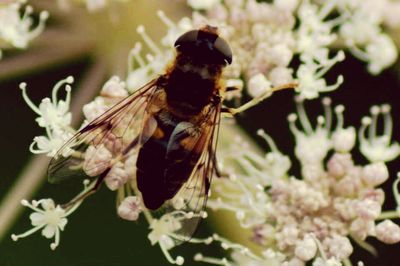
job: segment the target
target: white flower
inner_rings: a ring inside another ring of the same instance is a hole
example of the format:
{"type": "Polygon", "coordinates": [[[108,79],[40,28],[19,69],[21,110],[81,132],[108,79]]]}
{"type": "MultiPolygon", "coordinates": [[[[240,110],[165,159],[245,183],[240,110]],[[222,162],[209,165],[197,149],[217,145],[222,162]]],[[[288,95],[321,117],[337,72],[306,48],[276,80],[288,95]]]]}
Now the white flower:
{"type": "Polygon", "coordinates": [[[272,69],[268,75],[268,78],[275,87],[279,86],[293,82],[293,70],[289,68],[285,67],[276,67],[272,69]]]}
{"type": "MultiPolygon", "coordinates": [[[[66,132],[59,129],[51,130],[47,127],[46,128],[47,136],[39,136],[35,137],[29,148],[30,151],[35,154],[39,154],[46,153],[47,156],[51,157],[55,156],[59,149],[65,145],[66,143],[73,135],[72,133],[66,132]]],[[[69,143],[69,147],[63,150],[62,156],[66,157],[70,155],[74,150],[70,148],[74,143],[69,143]]]]}
{"type": "Polygon", "coordinates": [[[332,157],[329,160],[327,166],[328,173],[332,176],[336,178],[340,178],[344,176],[354,165],[351,156],[351,154],[347,153],[334,153],[332,157]]]}
{"type": "Polygon", "coordinates": [[[163,40],[163,44],[165,49],[161,49],[147,34],[143,25],[137,26],[137,31],[142,38],[144,43],[150,51],[146,56],[144,60],[141,55],[142,47],[142,43],[136,43],[135,47],[130,51],[128,61],[128,75],[126,81],[126,86],[128,91],[132,92],[149,82],[151,79],[164,72],[166,67],[172,60],[175,54],[172,48],[177,37],[192,27],[183,23],[176,25],[164,15],[165,14],[159,10],[158,15],[164,24],[168,26],[169,31],[167,35],[163,40]]]}
{"type": "Polygon", "coordinates": [[[357,218],[351,223],[350,227],[350,231],[354,237],[359,238],[357,239],[364,240],[368,236],[374,236],[375,234],[375,225],[373,220],[366,220],[361,218],[357,218]]]}
{"type": "Polygon", "coordinates": [[[110,190],[114,191],[120,188],[129,180],[129,176],[128,172],[124,169],[124,164],[120,162],[116,162],[118,163],[114,164],[110,171],[105,178],[105,182],[107,186],[110,190]]]}
{"type": "Polygon", "coordinates": [[[377,225],[376,228],[376,237],[381,241],[387,244],[394,244],[400,242],[400,227],[396,224],[390,220],[387,220],[387,219],[377,225]]]}
{"type": "Polygon", "coordinates": [[[88,12],[97,12],[102,10],[106,7],[112,5],[110,4],[121,3],[126,2],[126,0],[56,0],[59,7],[61,9],[64,11],[69,11],[72,7],[72,5],[78,5],[85,6],[88,12]]]}
{"type": "MultiPolygon", "coordinates": [[[[332,91],[338,88],[343,82],[343,76],[338,76],[336,83],[331,85],[327,85],[323,75],[336,63],[344,60],[344,54],[341,50],[336,56],[330,59],[326,58],[320,59],[320,61],[308,60],[297,69],[296,75],[299,85],[296,89],[304,98],[309,99],[317,98],[320,92],[327,92],[332,91]]],[[[326,50],[324,50],[324,54],[328,55],[326,50]]]]}
{"type": "Polygon", "coordinates": [[[32,28],[34,21],[32,17],[33,9],[31,6],[27,6],[22,16],[20,14],[20,10],[22,5],[26,1],[15,1],[14,3],[4,4],[5,5],[0,4],[0,59],[1,57],[1,48],[5,48],[12,47],[23,49],[27,47],[30,41],[38,36],[44,29],[45,22],[49,15],[47,11],[42,11],[39,16],[39,20],[38,25],[34,28],[32,28]]]}
{"type": "Polygon", "coordinates": [[[314,238],[309,235],[306,235],[302,240],[297,242],[296,244],[295,251],[295,255],[300,259],[303,261],[307,261],[310,260],[315,257],[315,256],[317,252],[317,246],[315,241],[314,238]]]}
{"type": "Polygon", "coordinates": [[[126,89],[126,85],[124,81],[121,81],[119,77],[117,76],[112,76],[103,86],[100,95],[103,97],[120,98],[124,98],[128,96],[128,93],[126,89]]]}
{"type": "Polygon", "coordinates": [[[107,1],[105,0],[86,0],[86,6],[89,12],[90,11],[95,11],[99,10],[103,8],[107,5],[107,1]]]}
{"type": "Polygon", "coordinates": [[[40,127],[49,127],[51,130],[60,128],[64,130],[70,126],[71,120],[71,114],[69,111],[69,106],[71,98],[71,86],[68,84],[72,84],[74,80],[72,76],[67,77],[67,78],[60,81],[53,87],[52,94],[52,98],[44,98],[38,107],[35,106],[29,98],[26,93],[26,83],[20,83],[20,89],[22,90],[22,94],[25,101],[28,105],[35,113],[40,116],[36,120],[40,127]],[[66,83],[65,89],[67,93],[65,100],[58,100],[57,95],[59,89],[66,83]]]}
{"type": "Polygon", "coordinates": [[[159,219],[154,219],[150,225],[151,232],[147,235],[152,245],[159,244],[164,246],[168,250],[175,246],[175,243],[171,235],[178,230],[181,229],[181,225],[180,221],[176,219],[173,215],[165,214],[159,219]]]}
{"type": "Polygon", "coordinates": [[[187,0],[188,5],[194,9],[201,9],[206,10],[211,8],[217,4],[220,3],[221,0],[187,0]]]}
{"type": "Polygon", "coordinates": [[[377,74],[394,63],[397,57],[397,49],[392,39],[382,30],[383,22],[390,24],[396,24],[399,19],[394,19],[393,15],[398,9],[399,5],[388,1],[364,0],[366,1],[339,1],[338,7],[338,11],[344,14],[344,22],[339,27],[339,32],[340,36],[353,54],[355,56],[361,60],[368,62],[368,69],[371,74],[377,74]]]}
{"type": "Polygon", "coordinates": [[[141,204],[141,200],[139,197],[135,196],[128,196],[122,201],[118,207],[117,212],[120,217],[126,220],[132,221],[136,221],[138,218],[142,210],[141,204]]]}
{"type": "Polygon", "coordinates": [[[312,265],[313,266],[342,266],[342,263],[338,260],[334,258],[331,258],[326,260],[320,257],[316,258],[318,259],[315,259],[312,265]]]}
{"type": "Polygon", "coordinates": [[[313,129],[307,116],[304,109],[303,100],[301,97],[296,97],[297,108],[298,116],[294,114],[289,114],[288,119],[290,128],[295,137],[296,141],[295,153],[298,159],[301,161],[302,165],[321,163],[326,156],[328,152],[332,147],[332,143],[330,139],[331,116],[329,115],[330,109],[329,102],[325,101],[324,103],[325,109],[325,117],[319,116],[317,120],[317,127],[313,129]],[[298,117],[305,132],[301,131],[294,125],[298,117]]]}
{"type": "Polygon", "coordinates": [[[399,143],[395,142],[391,144],[392,130],[392,119],[390,113],[390,107],[387,105],[383,105],[380,107],[374,105],[371,109],[371,117],[364,117],[362,120],[362,125],[359,131],[360,151],[369,161],[374,162],[386,162],[396,159],[400,154],[400,147],[399,143]],[[382,114],[384,121],[384,132],[380,137],[377,133],[377,121],[379,114],[382,114]],[[365,132],[368,127],[368,138],[365,137],[365,132]]]}
{"type": "Polygon", "coordinates": [[[65,226],[67,223],[67,217],[76,209],[79,204],[69,209],[68,211],[64,209],[59,205],[55,206],[53,199],[43,199],[38,201],[32,201],[32,204],[26,200],[22,200],[21,204],[35,211],[30,215],[30,219],[33,227],[32,229],[22,234],[18,235],[13,234],[11,237],[15,242],[20,238],[26,237],[43,228],[42,233],[43,236],[49,239],[54,237],[55,240],[50,246],[53,251],[59,244],[60,236],[60,231],[63,231],[65,226]],[[39,209],[39,205],[41,205],[42,209],[39,209]]]}
{"type": "Polygon", "coordinates": [[[100,97],[96,97],[93,101],[83,106],[83,113],[87,121],[92,121],[101,115],[109,109],[104,100],[104,98],[100,97]]]}
{"type": "Polygon", "coordinates": [[[385,182],[389,177],[389,173],[387,168],[385,164],[382,162],[377,162],[379,163],[374,163],[367,165],[363,168],[363,175],[362,177],[364,182],[368,185],[373,187],[378,186],[385,182]]]}
{"type": "Polygon", "coordinates": [[[378,202],[374,200],[370,199],[363,199],[365,200],[358,201],[354,206],[355,211],[359,217],[366,219],[373,220],[377,219],[381,213],[381,204],[378,202]]]}
{"type": "Polygon", "coordinates": [[[395,44],[391,38],[385,34],[380,34],[378,37],[373,39],[366,47],[366,56],[368,62],[369,62],[368,66],[368,70],[373,74],[378,74],[384,69],[394,64],[397,58],[397,49],[395,44]]]}
{"type": "Polygon", "coordinates": [[[327,238],[323,243],[324,245],[328,247],[328,251],[330,255],[337,259],[341,261],[347,258],[352,254],[353,250],[353,248],[348,238],[338,235],[336,235],[331,238],[327,238]]]}
{"type": "Polygon", "coordinates": [[[333,147],[335,151],[344,153],[349,152],[351,151],[355,144],[356,140],[356,132],[354,127],[350,127],[346,128],[343,127],[344,122],[343,115],[344,110],[344,106],[340,105],[339,105],[335,107],[335,111],[337,119],[337,125],[332,135],[332,141],[333,147]]]}
{"type": "Polygon", "coordinates": [[[252,76],[248,82],[248,92],[251,97],[255,98],[265,94],[272,94],[271,85],[271,83],[263,74],[259,73],[259,74],[252,76]]]}
{"type": "Polygon", "coordinates": [[[86,149],[85,154],[85,159],[82,168],[88,176],[96,176],[102,173],[109,167],[111,163],[112,155],[110,151],[103,145],[105,144],[101,144],[97,147],[91,145],[86,149]]]}
{"type": "Polygon", "coordinates": [[[295,10],[299,3],[299,0],[274,0],[274,5],[281,9],[293,11],[295,10]]]}

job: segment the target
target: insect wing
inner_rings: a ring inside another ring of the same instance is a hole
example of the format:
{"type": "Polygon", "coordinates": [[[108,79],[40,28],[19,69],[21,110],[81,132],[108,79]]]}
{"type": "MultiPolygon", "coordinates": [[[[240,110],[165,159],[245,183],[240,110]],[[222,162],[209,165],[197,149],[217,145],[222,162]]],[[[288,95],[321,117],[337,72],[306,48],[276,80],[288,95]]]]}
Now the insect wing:
{"type": "Polygon", "coordinates": [[[218,105],[212,108],[202,122],[198,126],[194,125],[184,125],[174,133],[168,146],[167,157],[171,164],[167,169],[165,175],[167,189],[170,193],[171,199],[167,204],[167,215],[172,216],[171,225],[174,229],[174,238],[177,244],[189,240],[195,232],[201,219],[205,214],[205,209],[209,193],[210,184],[215,170],[215,155],[220,119],[220,106],[218,105]],[[189,171],[190,178],[182,184],[179,180],[189,171]]]}
{"type": "Polygon", "coordinates": [[[131,95],[123,99],[97,118],[84,127],[67,142],[63,146],[52,159],[48,168],[48,178],[50,183],[56,183],[73,178],[95,178],[106,173],[121,159],[135,148],[138,147],[139,138],[146,108],[152,96],[156,90],[156,80],[153,80],[141,88],[131,95]]]}

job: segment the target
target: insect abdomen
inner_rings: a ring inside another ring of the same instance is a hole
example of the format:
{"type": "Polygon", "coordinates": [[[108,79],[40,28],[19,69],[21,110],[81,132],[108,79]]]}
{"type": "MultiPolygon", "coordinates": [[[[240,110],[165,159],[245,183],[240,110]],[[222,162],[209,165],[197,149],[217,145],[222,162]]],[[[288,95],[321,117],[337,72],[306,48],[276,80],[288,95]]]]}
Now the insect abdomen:
{"type": "Polygon", "coordinates": [[[139,152],[137,162],[137,185],[142,194],[143,201],[146,207],[153,210],[158,209],[167,200],[173,198],[182,186],[188,179],[197,161],[199,156],[191,153],[188,157],[188,152],[178,141],[172,150],[169,146],[173,140],[171,140],[171,136],[178,123],[173,123],[170,120],[166,121],[156,116],[157,123],[157,127],[151,137],[144,143],[139,152]]]}

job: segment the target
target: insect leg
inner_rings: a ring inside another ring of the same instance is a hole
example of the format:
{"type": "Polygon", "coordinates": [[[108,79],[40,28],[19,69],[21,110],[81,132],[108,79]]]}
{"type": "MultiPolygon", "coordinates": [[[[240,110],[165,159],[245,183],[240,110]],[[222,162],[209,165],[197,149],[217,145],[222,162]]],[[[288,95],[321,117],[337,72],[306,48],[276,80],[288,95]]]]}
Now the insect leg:
{"type": "Polygon", "coordinates": [[[97,179],[95,184],[92,189],[91,189],[83,194],[78,196],[69,202],[65,204],[64,204],[60,206],[64,209],[67,209],[72,206],[88,197],[89,196],[97,191],[107,175],[110,172],[111,168],[107,168],[104,172],[101,173],[97,179]]]}
{"type": "Polygon", "coordinates": [[[224,178],[229,177],[229,174],[225,172],[224,173],[218,165],[216,156],[213,156],[212,162],[213,160],[213,166],[215,173],[218,178],[224,178]]]}
{"type": "Polygon", "coordinates": [[[239,91],[240,89],[241,88],[230,86],[228,87],[226,87],[225,91],[228,92],[235,91],[239,91]]]}
{"type": "MultiPolygon", "coordinates": [[[[256,105],[261,102],[265,99],[269,97],[273,92],[286,89],[294,89],[299,85],[296,83],[290,83],[275,87],[268,90],[264,93],[259,96],[254,98],[241,106],[237,108],[226,108],[225,112],[234,115],[238,113],[240,113],[256,105]]],[[[224,110],[221,111],[224,112],[224,110]]]]}

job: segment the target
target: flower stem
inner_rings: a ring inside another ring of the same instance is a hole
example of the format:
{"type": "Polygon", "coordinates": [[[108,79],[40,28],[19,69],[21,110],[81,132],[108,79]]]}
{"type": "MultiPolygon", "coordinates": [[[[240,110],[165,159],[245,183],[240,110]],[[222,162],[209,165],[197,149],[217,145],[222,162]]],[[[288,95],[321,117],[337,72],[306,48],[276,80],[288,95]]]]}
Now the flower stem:
{"type": "Polygon", "coordinates": [[[392,211],[386,211],[381,213],[377,219],[377,220],[392,219],[396,219],[400,218],[400,216],[399,212],[398,212],[394,210],[392,211]]]}

